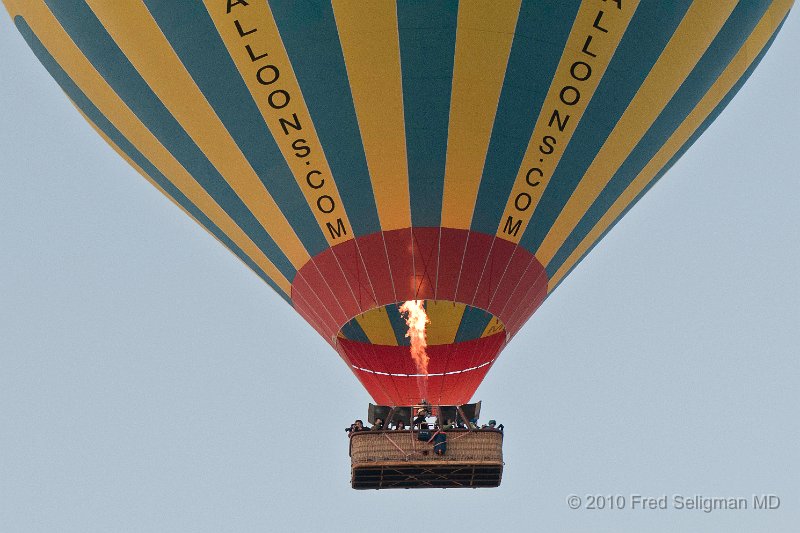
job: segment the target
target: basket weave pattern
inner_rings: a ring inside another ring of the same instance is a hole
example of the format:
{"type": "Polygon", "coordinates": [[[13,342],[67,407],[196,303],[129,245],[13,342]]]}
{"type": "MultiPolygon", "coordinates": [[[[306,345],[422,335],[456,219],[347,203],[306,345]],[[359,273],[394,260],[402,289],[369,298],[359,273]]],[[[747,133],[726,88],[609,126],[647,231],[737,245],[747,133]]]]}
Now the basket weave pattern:
{"type": "Polygon", "coordinates": [[[410,462],[417,463],[455,463],[502,464],[502,433],[494,430],[479,430],[470,432],[466,431],[453,430],[447,432],[447,452],[441,456],[433,453],[433,444],[417,440],[417,433],[408,431],[360,432],[352,435],[350,443],[350,454],[353,467],[381,464],[410,462]]]}

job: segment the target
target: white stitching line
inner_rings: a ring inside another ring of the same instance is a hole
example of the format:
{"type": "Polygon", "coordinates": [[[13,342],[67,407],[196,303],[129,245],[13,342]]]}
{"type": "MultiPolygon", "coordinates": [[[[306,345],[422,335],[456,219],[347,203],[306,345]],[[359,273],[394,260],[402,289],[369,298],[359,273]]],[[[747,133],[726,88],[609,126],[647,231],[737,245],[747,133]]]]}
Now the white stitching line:
{"type": "Polygon", "coordinates": [[[345,283],[350,291],[351,295],[352,295],[360,314],[364,311],[361,306],[360,299],[356,295],[341,264],[335,251],[335,247],[331,247],[330,250],[345,281],[345,283]]]}
{"type": "MultiPolygon", "coordinates": [[[[337,304],[344,315],[347,316],[348,314],[344,309],[339,298],[330,285],[313,258],[312,257],[310,261],[318,273],[331,294],[335,303],[337,304]]],[[[338,324],[338,320],[334,319],[334,322],[338,324]]]]}
{"type": "Polygon", "coordinates": [[[416,269],[415,258],[415,248],[414,246],[415,242],[415,238],[413,230],[413,221],[412,226],[408,229],[410,230],[411,244],[412,273],[413,278],[414,294],[413,299],[418,300],[419,286],[417,283],[416,269]]]}
{"type": "Polygon", "coordinates": [[[455,300],[458,290],[463,269],[465,257],[471,233],[469,230],[467,233],[467,237],[465,241],[464,248],[460,265],[459,269],[459,273],[455,287],[455,290],[453,294],[453,300],[455,300]]]}
{"type": "Polygon", "coordinates": [[[432,377],[430,376],[437,377],[449,375],[459,374],[479,369],[493,363],[495,359],[493,359],[476,366],[460,370],[441,373],[417,374],[394,373],[390,373],[372,370],[360,367],[355,365],[351,365],[354,369],[373,374],[397,377],[425,377],[423,376],[432,377]]]}
{"type": "MultiPolygon", "coordinates": [[[[334,318],[329,308],[322,300],[310,283],[305,277],[302,273],[302,269],[297,271],[297,275],[305,282],[311,293],[319,302],[321,308],[327,312],[330,317],[335,328],[338,323],[337,320],[334,318]]],[[[307,298],[304,298],[309,305],[310,309],[316,314],[322,323],[325,323],[325,321],[322,317],[317,311],[315,307],[311,305],[307,298]]],[[[319,272],[319,269],[316,270],[319,272]]]]}
{"type": "Polygon", "coordinates": [[[442,237],[442,228],[440,225],[439,230],[439,235],[437,243],[437,263],[436,276],[434,284],[434,300],[438,299],[437,298],[438,290],[438,279],[440,264],[441,241],[442,237]]]}
{"type": "Polygon", "coordinates": [[[487,305],[487,308],[491,307],[495,297],[504,279],[510,265],[513,260],[514,256],[519,248],[519,245],[517,244],[512,252],[511,256],[510,256],[505,268],[497,283],[497,285],[487,305]]]}
{"type": "Polygon", "coordinates": [[[474,307],[475,299],[476,299],[478,290],[481,283],[484,275],[486,271],[486,268],[490,260],[491,254],[497,237],[494,236],[490,245],[480,276],[476,285],[474,294],[470,304],[471,307],[474,307]]]}
{"type": "Polygon", "coordinates": [[[397,293],[393,276],[393,272],[391,267],[391,263],[389,259],[388,252],[388,248],[385,239],[385,231],[380,232],[384,248],[385,255],[390,276],[390,281],[391,281],[394,298],[395,302],[398,300],[397,293]]]}
{"type": "Polygon", "coordinates": [[[358,243],[358,239],[353,239],[355,244],[356,249],[358,254],[359,261],[360,261],[365,273],[370,286],[370,289],[372,293],[373,300],[377,306],[378,303],[377,296],[374,289],[369,272],[364,261],[362,253],[360,252],[360,248],[358,243]]]}

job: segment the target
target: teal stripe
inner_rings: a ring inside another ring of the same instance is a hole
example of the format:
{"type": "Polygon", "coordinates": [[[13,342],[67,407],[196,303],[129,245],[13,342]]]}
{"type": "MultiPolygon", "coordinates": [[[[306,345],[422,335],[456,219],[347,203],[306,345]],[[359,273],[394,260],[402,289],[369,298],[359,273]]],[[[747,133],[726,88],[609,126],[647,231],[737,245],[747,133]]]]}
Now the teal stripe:
{"type": "Polygon", "coordinates": [[[450,100],[452,85],[458,6],[458,0],[420,0],[412,2],[400,2],[397,7],[405,125],[411,215],[412,225],[418,227],[440,227],[448,133],[450,100]]]}
{"type": "Polygon", "coordinates": [[[274,241],[193,141],[134,68],[87,5],[81,0],[45,0],[47,5],[71,38],[101,75],[150,131],[228,214],[263,252],[285,277],[291,281],[296,273],[295,268],[274,241]]]}
{"type": "Polygon", "coordinates": [[[455,342],[462,342],[479,338],[488,325],[492,318],[491,314],[479,308],[470,306],[466,307],[455,338],[455,342]]]}
{"type": "Polygon", "coordinates": [[[533,253],[537,250],[599,151],[636,94],[683,18],[691,2],[675,0],[669,3],[655,2],[642,2],[633,17],[598,87],[537,206],[519,244],[533,253]]]}
{"type": "MultiPolygon", "coordinates": [[[[180,2],[160,0],[145,0],[145,4],[168,41],[219,118],[312,257],[328,248],[328,243],[292,172],[278,146],[247,86],[218,33],[210,16],[201,2],[180,2]]],[[[296,133],[299,139],[303,136],[302,131],[296,133]]],[[[291,114],[287,113],[286,119],[291,120],[291,114]]],[[[240,52],[244,53],[244,40],[240,52]]],[[[310,160],[315,161],[313,153],[310,160]]]]}
{"type": "Polygon", "coordinates": [[[380,231],[380,224],[350,87],[332,8],[330,2],[299,2],[292,0],[271,0],[269,4],[320,140],[355,235],[360,236],[380,231]]]}
{"type": "Polygon", "coordinates": [[[513,40],[481,179],[471,226],[472,230],[492,235],[496,233],[505,206],[512,189],[536,122],[571,29],[580,4],[578,0],[551,0],[542,2],[527,1],[522,3],[513,40]]]}
{"type": "Polygon", "coordinates": [[[366,343],[371,343],[368,337],[359,324],[356,319],[351,319],[348,323],[343,326],[341,330],[342,333],[347,339],[359,342],[366,343]]]}
{"type": "Polygon", "coordinates": [[[747,70],[721,101],[680,149],[665,165],[650,182],[592,244],[581,256],[550,292],[548,298],[555,290],[597,245],[634,206],[663,176],[683,155],[706,130],[714,121],[738,92],[751,75],[770,47],[786,19],[784,18],[772,36],[747,70]]]}
{"type": "Polygon", "coordinates": [[[546,268],[548,275],[553,275],[596,224],[702,99],[746,41],[770,4],[768,0],[749,0],[738,5],[690,74],[628,157],[623,163],[596,200],[590,207],[546,268]]]}
{"type": "Polygon", "coordinates": [[[103,114],[80,89],[49,53],[33,32],[23,17],[17,16],[14,20],[16,26],[27,43],[44,67],[78,108],[122,151],[141,168],[177,203],[185,209],[203,226],[216,237],[285,300],[291,305],[291,300],[268,276],[201,211],[187,198],[142,154],[124,136],[103,114]]]}
{"type": "Polygon", "coordinates": [[[410,346],[410,339],[405,335],[408,329],[407,324],[400,313],[398,305],[403,305],[401,304],[388,304],[385,308],[398,345],[406,346],[410,346]]]}

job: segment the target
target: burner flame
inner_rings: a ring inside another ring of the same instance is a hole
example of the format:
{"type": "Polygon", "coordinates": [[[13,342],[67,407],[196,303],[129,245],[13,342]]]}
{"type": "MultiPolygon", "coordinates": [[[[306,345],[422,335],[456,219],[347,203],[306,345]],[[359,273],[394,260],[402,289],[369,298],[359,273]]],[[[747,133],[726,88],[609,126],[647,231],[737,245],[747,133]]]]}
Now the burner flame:
{"type": "Polygon", "coordinates": [[[418,385],[421,398],[427,398],[427,388],[428,368],[429,358],[426,351],[427,346],[426,327],[430,321],[426,313],[422,300],[410,300],[403,303],[399,309],[400,313],[404,316],[408,329],[405,336],[409,338],[411,343],[410,352],[418,373],[422,375],[418,380],[418,385]]]}

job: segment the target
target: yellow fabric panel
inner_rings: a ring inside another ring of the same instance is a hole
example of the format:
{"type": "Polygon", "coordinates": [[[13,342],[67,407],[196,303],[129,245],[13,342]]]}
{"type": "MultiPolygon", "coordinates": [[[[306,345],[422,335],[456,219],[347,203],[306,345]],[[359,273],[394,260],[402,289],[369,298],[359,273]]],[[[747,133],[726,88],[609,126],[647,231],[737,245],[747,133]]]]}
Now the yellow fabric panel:
{"type": "Polygon", "coordinates": [[[736,6],[736,0],[717,0],[693,3],[640,88],[596,156],[535,254],[541,263],[546,266],[550,261],[590,206],[625,160],[693,69],[736,6]]]}
{"type": "Polygon", "coordinates": [[[594,2],[583,2],[580,7],[532,134],[524,157],[496,233],[497,237],[518,243],[521,239],[560,159],[564,153],[612,58],[638,5],[638,0],[623,2],[620,10],[612,3],[607,8],[594,2]],[[571,106],[564,103],[575,100],[575,90],[579,91],[579,100],[571,106]],[[607,30],[607,34],[594,28],[596,24],[607,30]],[[598,14],[602,9],[603,14],[598,23],[598,14]]]}
{"type": "Polygon", "coordinates": [[[333,175],[330,168],[271,11],[267,2],[234,4],[228,13],[227,3],[216,0],[205,0],[206,7],[217,29],[296,180],[328,243],[334,245],[353,238],[353,232],[333,175]]]}
{"type": "Polygon", "coordinates": [[[25,5],[21,12],[15,13],[23,16],[42,43],[81,89],[125,137],[166,176],[200,209],[248,255],[286,294],[290,294],[290,283],[264,255],[260,250],[171,155],[127,107],[83,55],[44,4],[33,2],[25,5]]]}
{"type": "Polygon", "coordinates": [[[2,0],[8,12],[12,19],[16,16],[20,14],[18,9],[16,0],[2,0]]]}
{"type": "Polygon", "coordinates": [[[484,331],[482,332],[481,337],[486,337],[494,334],[504,330],[504,326],[498,317],[494,317],[489,323],[486,327],[484,331]]]}
{"type": "Polygon", "coordinates": [[[441,225],[445,227],[464,229],[470,228],[483,169],[520,7],[520,0],[510,0],[500,3],[490,0],[475,0],[459,4],[449,124],[441,225]]]}
{"type": "Polygon", "coordinates": [[[356,317],[358,323],[372,344],[396,346],[398,344],[390,321],[384,307],[380,307],[368,311],[356,317]]]}
{"type": "Polygon", "coordinates": [[[355,2],[351,0],[333,0],[333,8],[362,140],[382,231],[411,227],[410,197],[406,148],[402,85],[396,6],[393,1],[355,2]]]}
{"type": "Polygon", "coordinates": [[[427,300],[425,306],[430,322],[426,329],[427,335],[427,340],[429,345],[435,345],[450,344],[454,342],[465,310],[465,305],[461,303],[442,301],[427,300]]]}
{"type": "Polygon", "coordinates": [[[788,12],[792,4],[792,0],[777,0],[770,6],[745,43],[720,76],[689,115],[637,176],[567,259],[549,281],[548,289],[552,291],[576,263],[588,250],[591,246],[623,212],[685,143],[737,82],[761,51],[788,12]]]}
{"type": "Polygon", "coordinates": [[[90,7],[119,47],[157,96],[263,226],[296,268],[300,268],[309,259],[309,255],[284,216],[179,59],[144,5],[132,0],[118,0],[111,2],[100,0],[87,0],[90,7]]]}

